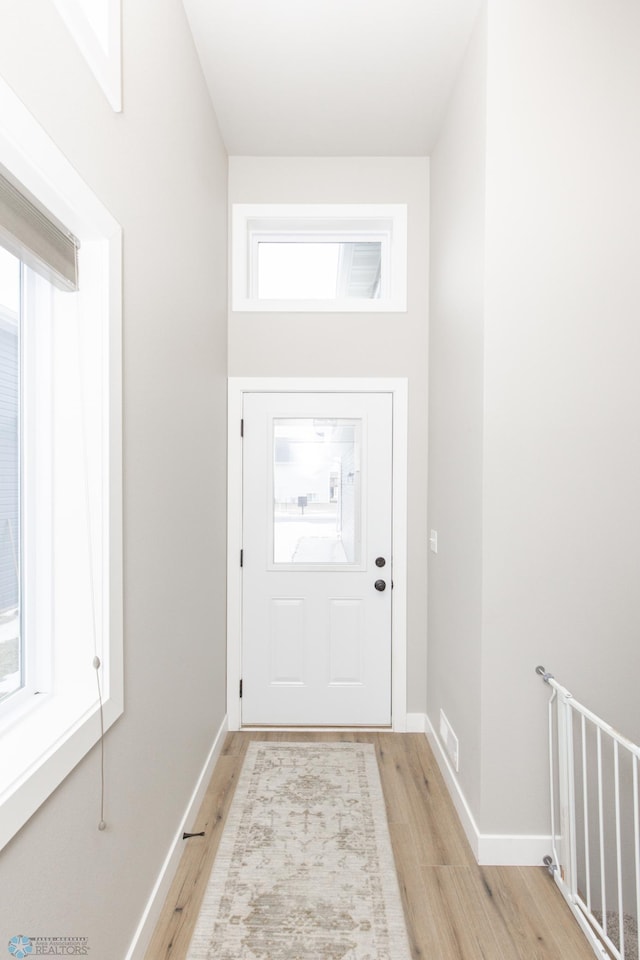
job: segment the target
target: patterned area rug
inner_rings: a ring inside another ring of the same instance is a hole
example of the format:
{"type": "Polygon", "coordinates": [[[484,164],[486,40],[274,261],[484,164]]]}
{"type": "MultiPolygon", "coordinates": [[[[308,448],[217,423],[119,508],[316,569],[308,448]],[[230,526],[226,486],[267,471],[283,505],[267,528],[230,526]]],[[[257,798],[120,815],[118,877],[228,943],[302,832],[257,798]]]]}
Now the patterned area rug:
{"type": "Polygon", "coordinates": [[[348,743],[261,743],[250,743],[188,954],[188,960],[411,960],[386,818],[385,808],[373,744],[348,743]]]}

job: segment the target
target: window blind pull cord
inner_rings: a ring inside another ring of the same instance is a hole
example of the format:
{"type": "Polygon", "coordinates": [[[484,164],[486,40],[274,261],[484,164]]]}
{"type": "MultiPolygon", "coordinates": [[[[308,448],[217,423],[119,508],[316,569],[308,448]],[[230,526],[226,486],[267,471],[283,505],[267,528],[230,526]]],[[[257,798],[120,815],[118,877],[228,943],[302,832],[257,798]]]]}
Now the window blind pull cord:
{"type": "Polygon", "coordinates": [[[99,705],[100,729],[100,819],[98,823],[98,830],[103,832],[106,828],[106,823],[104,819],[104,803],[105,787],[104,764],[104,719],[102,693],[101,689],[100,674],[101,660],[96,654],[93,660],[93,666],[96,672],[96,677],[99,705]]]}
{"type": "Polygon", "coordinates": [[[98,696],[100,728],[100,819],[97,826],[98,831],[104,831],[107,825],[104,816],[105,781],[104,720],[102,689],[100,673],[101,661],[98,652],[94,572],[94,562],[89,477],[89,462],[87,444],[86,413],[86,401],[82,362],[82,325],[78,307],[75,312],[75,321],[78,327],[76,340],[77,344],[78,378],[80,401],[81,433],[83,468],[84,491],[88,560],[93,651],[92,665],[95,671],[98,696]]]}

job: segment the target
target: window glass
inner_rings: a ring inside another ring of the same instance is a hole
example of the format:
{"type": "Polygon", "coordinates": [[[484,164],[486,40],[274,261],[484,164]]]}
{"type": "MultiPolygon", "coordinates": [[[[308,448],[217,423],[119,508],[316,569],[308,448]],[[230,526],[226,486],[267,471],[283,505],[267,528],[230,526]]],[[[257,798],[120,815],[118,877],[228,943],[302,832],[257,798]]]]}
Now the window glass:
{"type": "Polygon", "coordinates": [[[378,241],[346,242],[279,241],[259,241],[258,246],[258,299],[293,300],[379,299],[381,287],[382,242],[378,241]]]}
{"type": "Polygon", "coordinates": [[[20,315],[21,265],[18,259],[0,246],[0,702],[23,686],[23,660],[21,646],[21,558],[22,550],[20,496],[21,457],[20,427],[21,361],[20,332],[21,328],[20,315]]]}
{"type": "Polygon", "coordinates": [[[296,418],[274,420],[273,505],[274,563],[313,564],[355,564],[360,562],[360,486],[361,420],[296,418]]]}

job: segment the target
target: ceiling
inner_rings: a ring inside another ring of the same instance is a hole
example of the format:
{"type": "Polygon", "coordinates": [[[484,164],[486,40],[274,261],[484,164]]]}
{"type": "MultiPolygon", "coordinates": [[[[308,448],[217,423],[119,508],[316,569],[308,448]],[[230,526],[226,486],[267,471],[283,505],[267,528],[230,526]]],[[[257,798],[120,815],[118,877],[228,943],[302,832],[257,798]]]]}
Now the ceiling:
{"type": "Polygon", "coordinates": [[[482,0],[183,0],[227,150],[230,155],[267,156],[424,156],[429,154],[482,0]]]}

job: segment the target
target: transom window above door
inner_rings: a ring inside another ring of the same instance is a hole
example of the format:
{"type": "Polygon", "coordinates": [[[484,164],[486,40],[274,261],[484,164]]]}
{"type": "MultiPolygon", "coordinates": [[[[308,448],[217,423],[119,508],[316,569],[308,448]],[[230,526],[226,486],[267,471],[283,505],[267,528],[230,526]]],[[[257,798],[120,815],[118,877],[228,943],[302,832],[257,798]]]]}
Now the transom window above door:
{"type": "Polygon", "coordinates": [[[406,312],[406,276],[407,238],[405,205],[373,204],[358,205],[234,204],[232,215],[232,307],[234,311],[289,312],[406,312]]]}

